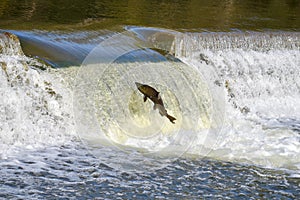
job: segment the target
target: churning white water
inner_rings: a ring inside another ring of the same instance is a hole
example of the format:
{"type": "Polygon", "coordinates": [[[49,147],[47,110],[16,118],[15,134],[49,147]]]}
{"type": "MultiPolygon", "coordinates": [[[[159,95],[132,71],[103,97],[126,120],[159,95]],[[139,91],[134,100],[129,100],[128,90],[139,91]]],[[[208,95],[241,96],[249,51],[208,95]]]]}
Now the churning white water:
{"type": "MultiPolygon", "coordinates": [[[[208,76],[207,81],[213,81],[217,87],[222,87],[226,93],[226,107],[223,128],[217,145],[211,151],[210,156],[220,159],[257,164],[264,166],[290,168],[299,170],[300,158],[300,142],[299,133],[300,117],[299,113],[300,107],[300,73],[299,34],[295,33],[232,33],[196,34],[190,33],[176,38],[175,45],[175,54],[183,61],[201,72],[208,68],[212,70],[217,74],[217,78],[211,80],[208,76]]],[[[192,152],[198,154],[197,145],[192,152]]]]}
{"type": "Polygon", "coordinates": [[[299,125],[300,95],[299,64],[299,34],[293,33],[196,33],[182,34],[154,30],[151,34],[144,34],[143,40],[150,40],[159,48],[163,46],[163,50],[168,50],[181,60],[123,62],[120,58],[140,49],[143,42],[128,33],[116,43],[104,43],[87,56],[75,79],[78,68],[61,69],[55,70],[46,67],[34,59],[24,56],[17,39],[12,35],[6,34],[1,35],[1,92],[2,96],[1,109],[1,148],[2,156],[13,146],[23,146],[27,148],[69,141],[74,135],[76,123],[77,134],[84,140],[90,138],[94,143],[116,145],[123,149],[128,147],[140,149],[144,152],[177,156],[183,154],[197,156],[206,156],[216,159],[253,164],[276,168],[299,169],[300,158],[299,125]],[[172,124],[152,110],[152,104],[148,102],[144,103],[134,84],[136,81],[152,85],[160,91],[165,102],[167,110],[177,118],[176,125],[172,124]],[[114,58],[111,63],[93,64],[89,63],[98,52],[105,50],[109,44],[108,53],[114,58]],[[75,124],[74,119],[73,108],[75,112],[75,124]]]}
{"type": "MultiPolygon", "coordinates": [[[[87,55],[93,43],[71,47],[70,37],[81,38],[82,34],[57,34],[48,46],[47,39],[51,34],[41,37],[32,49],[52,47],[39,54],[40,59],[25,56],[17,37],[9,33],[0,34],[0,176],[0,198],[42,199],[91,198],[162,198],[166,197],[181,198],[286,198],[295,199],[299,198],[300,140],[300,75],[299,33],[179,33],[174,31],[144,28],[133,28],[122,34],[114,33],[110,40],[105,40],[87,55]],[[151,101],[143,102],[143,95],[136,90],[135,82],[147,83],[160,91],[168,112],[177,118],[175,126],[157,113],[151,101]],[[58,65],[64,62],[62,55],[69,55],[70,63],[78,56],[75,63],[83,57],[80,51],[73,53],[69,50],[78,46],[84,49],[85,58],[81,66],[55,69],[45,65],[41,60],[58,65]],[[64,48],[67,52],[55,57],[64,48]]],[[[30,41],[34,42],[40,33],[35,33],[30,41]]],[[[32,33],[25,33],[27,38],[32,33]]],[[[19,34],[25,38],[24,33],[19,34]]]]}

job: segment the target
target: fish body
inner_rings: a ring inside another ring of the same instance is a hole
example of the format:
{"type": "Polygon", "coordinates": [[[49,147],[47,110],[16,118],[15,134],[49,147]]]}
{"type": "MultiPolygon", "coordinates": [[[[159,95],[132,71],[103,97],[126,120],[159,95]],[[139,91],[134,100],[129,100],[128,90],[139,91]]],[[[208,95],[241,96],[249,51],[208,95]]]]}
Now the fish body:
{"type": "Polygon", "coordinates": [[[171,123],[175,123],[176,118],[173,117],[168,114],[166,109],[165,109],[163,101],[159,92],[152,87],[148,85],[135,82],[136,85],[139,91],[143,94],[144,94],[144,102],[146,102],[148,98],[154,103],[153,109],[155,110],[158,109],[161,116],[165,116],[169,119],[171,123]]]}

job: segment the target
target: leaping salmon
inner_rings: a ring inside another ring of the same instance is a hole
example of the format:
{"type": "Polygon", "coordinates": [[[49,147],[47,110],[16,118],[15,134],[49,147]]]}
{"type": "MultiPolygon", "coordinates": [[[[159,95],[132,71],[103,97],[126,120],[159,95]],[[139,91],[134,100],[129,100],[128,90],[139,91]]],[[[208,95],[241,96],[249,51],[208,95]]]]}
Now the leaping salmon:
{"type": "Polygon", "coordinates": [[[167,111],[164,106],[162,99],[158,91],[157,91],[152,87],[148,85],[143,84],[136,82],[135,83],[139,91],[143,94],[144,94],[144,101],[145,103],[148,97],[154,104],[153,108],[154,110],[158,109],[161,116],[166,116],[170,121],[170,122],[174,124],[174,122],[177,119],[172,116],[170,116],[167,112],[167,111]]]}

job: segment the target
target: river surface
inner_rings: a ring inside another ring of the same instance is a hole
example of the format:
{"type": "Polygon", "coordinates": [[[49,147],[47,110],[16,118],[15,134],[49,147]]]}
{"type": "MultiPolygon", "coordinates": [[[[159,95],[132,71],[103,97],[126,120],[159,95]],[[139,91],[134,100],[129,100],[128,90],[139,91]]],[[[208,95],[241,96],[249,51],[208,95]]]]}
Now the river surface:
{"type": "Polygon", "coordinates": [[[300,199],[300,21],[300,4],[299,0],[223,1],[174,0],[156,1],[136,0],[84,1],[0,0],[0,199],[300,199]],[[142,94],[137,90],[135,82],[151,85],[159,91],[168,113],[176,118],[175,125],[159,114],[158,110],[153,110],[153,103],[148,100],[144,102],[142,94]]]}

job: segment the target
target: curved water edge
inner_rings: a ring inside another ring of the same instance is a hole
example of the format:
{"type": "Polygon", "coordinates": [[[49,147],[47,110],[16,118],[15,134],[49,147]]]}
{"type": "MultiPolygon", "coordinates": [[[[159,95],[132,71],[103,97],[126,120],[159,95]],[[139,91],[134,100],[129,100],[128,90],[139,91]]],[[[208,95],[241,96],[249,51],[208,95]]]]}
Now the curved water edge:
{"type": "Polygon", "coordinates": [[[82,31],[67,33],[69,32],[45,31],[23,31],[7,30],[7,31],[16,35],[19,39],[21,43],[22,49],[26,55],[31,57],[35,57],[42,60],[53,67],[58,68],[62,67],[75,66],[79,66],[88,53],[93,49],[96,44],[102,41],[107,37],[115,33],[107,30],[97,31],[92,31],[88,32],[82,31]]]}
{"type": "MultiPolygon", "coordinates": [[[[206,120],[202,118],[199,129],[189,132],[193,139],[192,144],[188,137],[182,144],[183,151],[186,155],[195,156],[208,156],[213,159],[260,165],[265,167],[291,169],[298,172],[300,160],[299,153],[299,106],[300,82],[298,77],[300,64],[299,53],[299,33],[198,33],[178,34],[173,31],[145,28],[128,28],[135,36],[125,35],[134,40],[139,39],[147,43],[152,42],[154,47],[169,52],[182,61],[150,63],[153,55],[149,57],[150,62],[117,62],[112,62],[104,78],[106,85],[97,77],[90,79],[97,82],[89,91],[89,86],[85,85],[84,91],[93,95],[91,100],[97,111],[96,123],[103,123],[102,132],[111,120],[115,120],[113,131],[107,131],[105,135],[106,140],[112,140],[119,145],[132,147],[149,151],[156,147],[154,143],[145,148],[145,143],[140,144],[135,141],[129,141],[122,132],[117,131],[116,127],[124,129],[126,122],[120,121],[108,111],[112,104],[104,98],[115,98],[115,90],[121,87],[126,99],[114,99],[114,114],[119,113],[132,119],[132,123],[147,126],[152,123],[151,116],[156,119],[157,113],[151,111],[147,117],[132,105],[142,106],[145,111],[150,105],[137,103],[142,99],[135,91],[130,74],[137,74],[141,81],[151,82],[165,94],[166,104],[176,115],[184,114],[177,130],[191,130],[195,125],[185,126],[184,119],[188,121],[195,116],[189,114],[195,109],[190,105],[198,107],[197,116],[204,110],[208,110],[206,120]],[[212,120],[210,108],[213,104],[211,99],[217,99],[219,94],[215,94],[216,90],[224,92],[222,119],[222,131],[212,137],[207,136],[206,145],[199,130],[211,129],[212,120]],[[173,76],[156,78],[162,82],[153,81],[152,77],[157,77],[161,70],[173,76]],[[192,94],[179,92],[187,89],[193,90],[192,94]],[[174,84],[174,80],[183,80],[184,84],[174,84]],[[135,116],[141,116],[146,117],[144,121],[135,116]],[[208,69],[212,72],[210,76],[206,76],[208,69]],[[188,97],[185,105],[183,97],[188,97]],[[145,74],[144,66],[148,67],[145,74]],[[106,91],[104,97],[102,91],[106,91]],[[189,106],[192,111],[188,112],[189,106]],[[114,136],[109,135],[119,133],[114,136]]],[[[75,67],[63,68],[56,70],[45,67],[34,59],[17,53],[21,47],[16,40],[2,35],[0,40],[4,50],[1,56],[1,91],[8,101],[1,103],[2,121],[7,121],[9,125],[3,125],[1,129],[2,143],[2,154],[13,146],[30,147],[56,144],[58,140],[63,143],[75,137],[73,120],[72,99],[69,89],[74,89],[74,83],[81,83],[73,79],[79,69],[75,67]],[[6,114],[11,113],[11,118],[6,114]],[[10,127],[16,127],[13,131],[10,127]]],[[[49,38],[45,36],[39,38],[44,38],[41,45],[37,41],[34,45],[51,52],[55,52],[59,48],[66,53],[58,56],[54,54],[44,58],[54,63],[59,56],[69,54],[72,62],[74,56],[79,62],[94,46],[94,42],[87,42],[81,48],[86,48],[81,55],[74,53],[72,43],[68,43],[70,37],[75,39],[82,37],[75,34],[68,37],[59,33],[52,37],[52,42],[48,43],[49,38]],[[64,50],[64,43],[71,47],[64,50]],[[57,47],[48,48],[50,44],[57,47]],[[56,35],[60,40],[53,39],[56,35]]],[[[171,136],[162,134],[158,137],[166,151],[171,152],[173,148],[168,149],[173,131],[167,131],[171,136]]],[[[139,132],[133,133],[137,129],[129,129],[135,138],[139,132]]],[[[103,37],[95,36],[97,43],[103,37]]],[[[154,132],[164,129],[159,126],[154,132]]],[[[29,37],[32,33],[23,33],[29,37]]],[[[153,149],[155,153],[162,150],[153,149]]],[[[37,56],[43,58],[43,53],[37,56]]],[[[83,105],[77,105],[79,110],[83,105]]],[[[174,147],[178,148],[180,141],[174,147]]],[[[36,40],[34,36],[29,40],[36,40]]],[[[166,122],[163,126],[170,126],[166,122]]],[[[86,112],[91,113],[92,109],[86,112]]]]}

